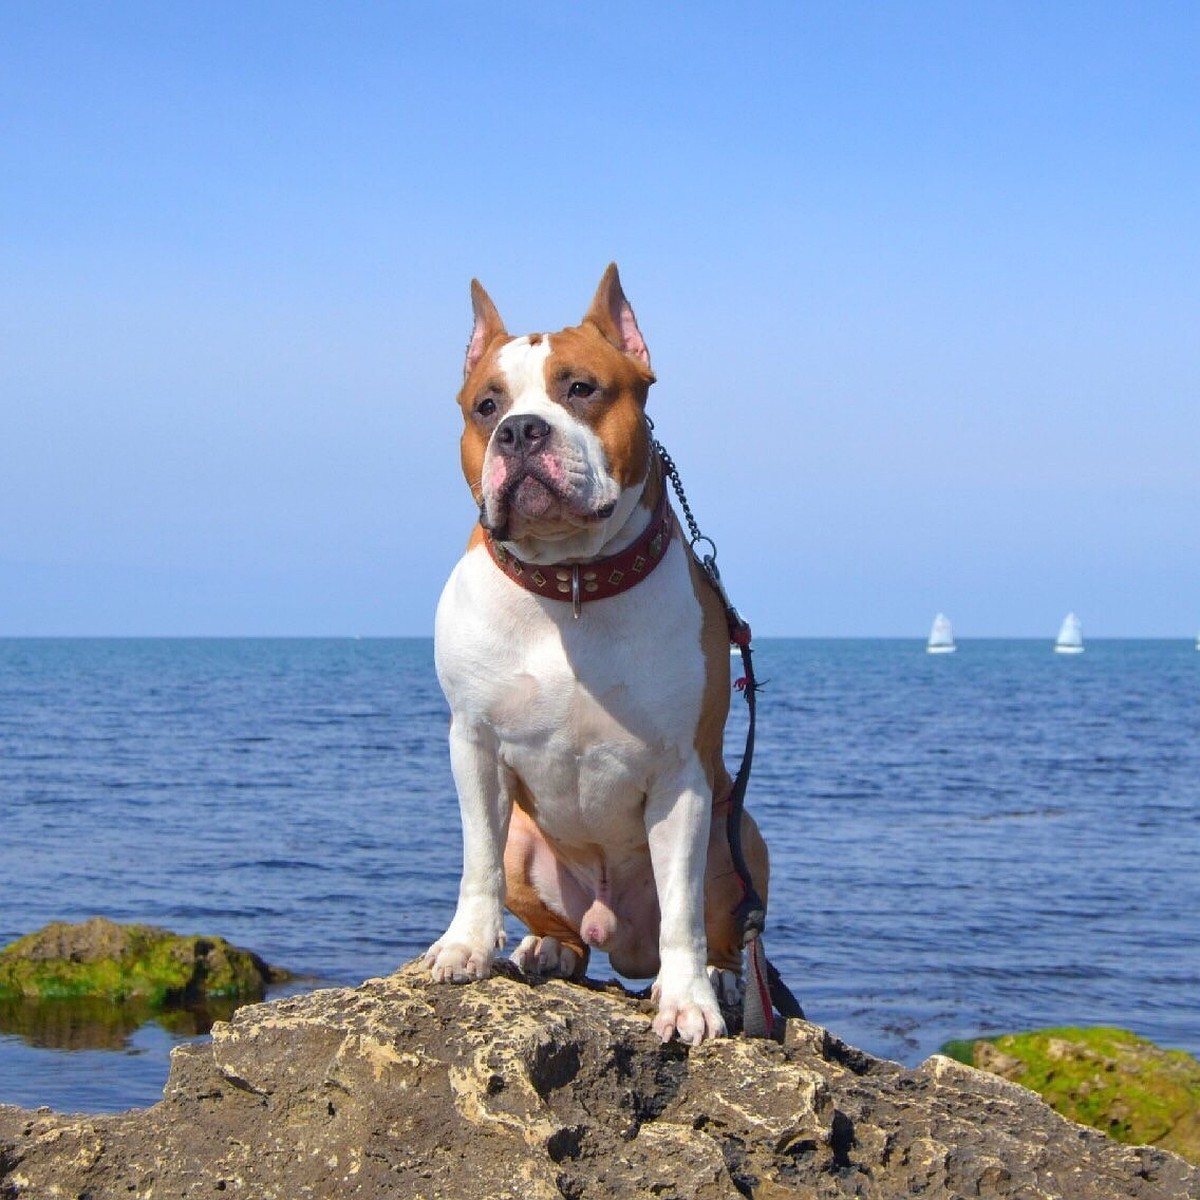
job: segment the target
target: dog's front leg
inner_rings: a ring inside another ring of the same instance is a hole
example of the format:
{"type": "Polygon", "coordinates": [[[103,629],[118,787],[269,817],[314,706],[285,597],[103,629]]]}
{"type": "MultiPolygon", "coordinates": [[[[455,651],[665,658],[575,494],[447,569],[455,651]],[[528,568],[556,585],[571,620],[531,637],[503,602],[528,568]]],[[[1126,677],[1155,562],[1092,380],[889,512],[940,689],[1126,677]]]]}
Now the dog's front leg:
{"type": "Polygon", "coordinates": [[[505,894],[503,853],[511,811],[511,790],[504,785],[496,740],[490,729],[464,728],[462,722],[453,719],[449,740],[452,772],[459,798],[463,833],[463,870],[457,907],[447,932],[426,952],[425,962],[436,982],[465,982],[488,977],[496,950],[504,943],[502,908],[505,894]]]}
{"type": "Polygon", "coordinates": [[[652,993],[659,1009],[652,1026],[665,1043],[677,1032],[682,1041],[693,1044],[725,1034],[726,1028],[706,970],[707,943],[704,919],[704,880],[711,813],[711,794],[699,769],[691,776],[657,786],[646,805],[647,833],[661,916],[659,943],[661,968],[652,993]]]}

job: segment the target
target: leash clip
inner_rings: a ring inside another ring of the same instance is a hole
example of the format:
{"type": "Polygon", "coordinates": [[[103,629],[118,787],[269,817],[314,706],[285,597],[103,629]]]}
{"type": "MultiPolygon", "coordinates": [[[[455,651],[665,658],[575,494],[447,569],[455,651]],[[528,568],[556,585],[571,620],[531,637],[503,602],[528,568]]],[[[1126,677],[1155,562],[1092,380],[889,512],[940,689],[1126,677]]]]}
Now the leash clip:
{"type": "Polygon", "coordinates": [[[581,613],[581,595],[580,568],[578,564],[574,564],[571,570],[571,596],[573,619],[579,620],[581,613]]]}

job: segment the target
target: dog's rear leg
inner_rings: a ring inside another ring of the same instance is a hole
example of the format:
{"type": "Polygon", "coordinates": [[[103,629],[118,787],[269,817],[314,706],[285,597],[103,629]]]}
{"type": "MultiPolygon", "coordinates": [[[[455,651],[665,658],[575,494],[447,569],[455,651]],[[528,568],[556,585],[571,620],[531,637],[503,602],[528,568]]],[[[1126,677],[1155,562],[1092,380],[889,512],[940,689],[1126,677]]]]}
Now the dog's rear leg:
{"type": "Polygon", "coordinates": [[[552,852],[531,820],[519,807],[514,809],[505,851],[506,907],[531,930],[531,934],[523,939],[511,955],[511,960],[525,973],[543,976],[579,979],[585,974],[590,952],[582,939],[578,928],[549,906],[534,882],[535,862],[541,865],[537,877],[554,876],[554,881],[560,892],[564,881],[552,852]]]}
{"type": "Polygon", "coordinates": [[[525,974],[550,978],[581,979],[585,975],[588,958],[588,952],[586,946],[580,951],[552,936],[531,934],[525,937],[514,950],[509,959],[525,974]]]}
{"type": "MultiPolygon", "coordinates": [[[[742,978],[742,931],[738,918],[738,909],[744,897],[743,885],[732,863],[726,826],[727,803],[715,807],[710,835],[705,882],[705,914],[709,976],[723,1008],[737,1010],[740,1006],[744,982],[742,978]]],[[[769,879],[769,862],[767,848],[755,822],[748,813],[743,813],[741,828],[742,850],[755,887],[765,905],[769,879]]]]}

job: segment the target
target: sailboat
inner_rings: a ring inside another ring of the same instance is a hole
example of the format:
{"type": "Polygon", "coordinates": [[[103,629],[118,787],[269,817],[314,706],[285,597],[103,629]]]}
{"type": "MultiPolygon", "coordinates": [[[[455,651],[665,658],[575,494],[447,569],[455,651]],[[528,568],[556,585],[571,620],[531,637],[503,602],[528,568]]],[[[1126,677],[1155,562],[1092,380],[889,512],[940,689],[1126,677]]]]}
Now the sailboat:
{"type": "Polygon", "coordinates": [[[1084,648],[1080,619],[1071,611],[1064,619],[1054,646],[1055,652],[1066,654],[1078,654],[1083,652],[1084,648]]]}
{"type": "Polygon", "coordinates": [[[956,649],[951,622],[945,615],[939,612],[934,619],[927,644],[927,652],[931,654],[939,653],[953,653],[956,649]]]}

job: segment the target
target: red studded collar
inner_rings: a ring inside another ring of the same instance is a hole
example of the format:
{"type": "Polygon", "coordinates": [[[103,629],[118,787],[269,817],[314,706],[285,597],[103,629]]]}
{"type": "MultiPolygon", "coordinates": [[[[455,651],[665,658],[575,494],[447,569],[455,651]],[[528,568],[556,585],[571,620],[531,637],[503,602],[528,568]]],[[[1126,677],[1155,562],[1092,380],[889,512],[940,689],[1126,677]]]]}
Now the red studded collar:
{"type": "Polygon", "coordinates": [[[675,526],[664,486],[657,505],[645,530],[629,547],[611,556],[582,562],[545,565],[528,563],[518,558],[486,536],[484,540],[494,562],[507,577],[526,590],[544,597],[572,604],[574,617],[578,618],[583,603],[610,598],[629,590],[652,573],[665,556],[675,526]]]}

